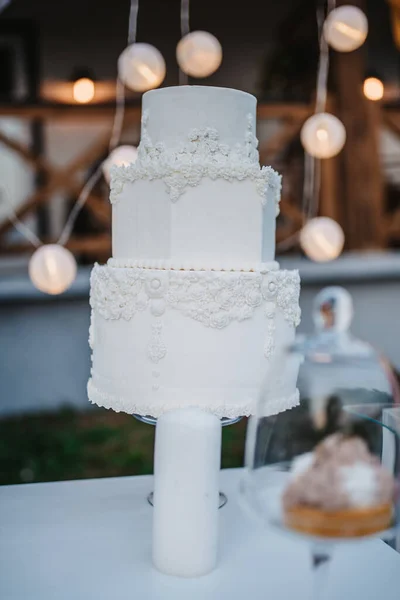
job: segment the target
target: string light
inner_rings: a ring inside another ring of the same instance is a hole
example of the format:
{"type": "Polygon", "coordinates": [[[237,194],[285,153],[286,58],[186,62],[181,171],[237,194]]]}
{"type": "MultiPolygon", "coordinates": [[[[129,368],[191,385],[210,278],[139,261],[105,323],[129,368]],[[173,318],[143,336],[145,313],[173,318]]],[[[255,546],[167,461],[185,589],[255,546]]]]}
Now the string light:
{"type": "Polygon", "coordinates": [[[379,79],[375,77],[369,77],[364,80],[363,86],[363,91],[365,96],[370,100],[374,101],[378,101],[382,99],[384,94],[384,86],[383,82],[379,79]]]}
{"type": "MultiPolygon", "coordinates": [[[[7,216],[16,229],[37,249],[32,255],[29,265],[29,273],[33,284],[40,290],[50,294],[57,294],[61,293],[70,286],[75,278],[77,270],[76,262],[70,251],[63,247],[68,242],[75,222],[93,188],[103,173],[104,162],[98,167],[85,184],[75,204],[72,209],[59,239],[56,244],[42,244],[41,240],[20,219],[14,209],[4,189],[0,186],[0,200],[4,200],[8,207],[7,216]]],[[[112,151],[117,147],[122,131],[125,108],[125,96],[123,83],[117,78],[116,93],[116,109],[109,146],[112,161],[116,160],[117,164],[125,164],[123,158],[113,155],[112,151]]],[[[131,0],[131,6],[129,24],[128,46],[135,42],[138,10],[138,0],[131,0]]],[[[126,148],[130,149],[129,163],[136,160],[137,150],[131,146],[123,146],[126,158],[126,148]]],[[[77,81],[84,79],[91,81],[89,77],[78,77],[77,81]]]]}
{"type": "MultiPolygon", "coordinates": [[[[317,20],[320,51],[317,74],[315,114],[306,121],[301,132],[301,140],[306,150],[304,157],[304,172],[302,202],[302,209],[304,222],[309,221],[313,216],[318,214],[318,209],[321,178],[321,166],[318,154],[325,154],[330,141],[330,129],[322,123],[320,115],[326,115],[327,84],[329,68],[329,47],[323,31],[326,19],[324,7],[322,3],[317,10],[317,20]]],[[[277,244],[277,250],[287,250],[299,241],[301,230],[291,235],[277,244]]],[[[327,7],[328,14],[335,9],[335,0],[327,0],[327,7]]],[[[329,118],[334,116],[328,114],[329,118]]]]}
{"type": "Polygon", "coordinates": [[[176,53],[178,64],[183,72],[194,77],[201,78],[207,77],[216,71],[219,67],[222,61],[222,48],[220,43],[217,38],[208,32],[202,31],[194,31],[184,36],[178,43],[176,53]]]}
{"type": "Polygon", "coordinates": [[[327,217],[315,217],[306,223],[300,233],[300,245],[307,256],[311,259],[317,262],[327,262],[335,259],[341,254],[344,244],[344,234],[342,229],[336,221],[327,217]]]}
{"type": "Polygon", "coordinates": [[[128,145],[121,145],[116,148],[109,154],[108,158],[104,161],[102,166],[103,172],[105,178],[108,183],[110,182],[110,178],[111,170],[112,166],[127,166],[135,162],[137,158],[138,154],[138,150],[136,147],[128,145]]]}
{"type": "Polygon", "coordinates": [[[306,151],[313,157],[323,159],[330,158],[338,154],[342,149],[346,140],[346,132],[343,123],[335,116],[326,112],[322,112],[309,117],[304,124],[301,130],[301,142],[306,151]]]}
{"type": "Polygon", "coordinates": [[[130,89],[139,92],[144,92],[159,87],[165,78],[166,72],[166,67],[164,59],[160,52],[152,45],[145,43],[134,43],[126,48],[119,57],[118,62],[118,69],[119,77],[124,84],[130,89]]]}
{"type": "Polygon", "coordinates": [[[47,244],[39,247],[32,255],[29,264],[29,275],[33,284],[40,290],[51,295],[56,295],[61,293],[68,289],[76,277],[77,265],[74,257],[70,251],[58,244],[47,244]]]}
{"type": "Polygon", "coordinates": [[[350,52],[358,48],[364,43],[368,33],[368,21],[364,12],[357,7],[350,5],[345,5],[334,9],[327,16],[324,27],[324,35],[329,45],[337,51],[346,52],[350,52]]]}
{"type": "Polygon", "coordinates": [[[178,64],[180,68],[180,74],[179,81],[181,85],[188,83],[188,75],[199,78],[207,77],[216,71],[219,67],[222,61],[222,48],[220,43],[217,38],[208,32],[202,31],[195,31],[190,33],[190,17],[189,12],[190,4],[190,0],[181,0],[181,39],[177,45],[176,54],[178,64]]]}
{"type": "Polygon", "coordinates": [[[75,101],[82,104],[91,102],[93,100],[95,93],[95,84],[90,78],[86,77],[82,77],[75,81],[73,85],[73,96],[75,101]]]}

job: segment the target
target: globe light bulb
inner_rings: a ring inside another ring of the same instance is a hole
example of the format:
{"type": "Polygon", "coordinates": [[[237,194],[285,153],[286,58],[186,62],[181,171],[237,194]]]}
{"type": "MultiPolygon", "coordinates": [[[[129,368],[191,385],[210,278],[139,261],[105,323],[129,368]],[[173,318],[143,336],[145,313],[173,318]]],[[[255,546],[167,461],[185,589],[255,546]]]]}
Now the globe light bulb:
{"type": "Polygon", "coordinates": [[[77,268],[75,259],[71,252],[62,246],[55,244],[48,244],[39,247],[33,254],[30,260],[28,269],[30,278],[32,282],[40,291],[53,295],[60,294],[70,287],[76,276],[77,268]]]}
{"type": "Polygon", "coordinates": [[[324,35],[327,42],[331,47],[338,51],[345,52],[350,52],[358,48],[364,43],[368,33],[368,21],[366,16],[362,10],[352,5],[343,5],[331,11],[328,15],[324,24],[324,35]]]}
{"type": "Polygon", "coordinates": [[[222,48],[220,43],[217,38],[208,32],[202,31],[194,31],[183,37],[178,43],[176,52],[177,60],[179,66],[183,72],[193,77],[202,78],[209,76],[218,69],[222,61],[222,48]]]}
{"type": "Polygon", "coordinates": [[[307,222],[301,231],[300,236],[300,245],[306,255],[311,259],[317,262],[327,262],[335,259],[341,254],[344,244],[344,234],[342,229],[336,221],[327,217],[316,217],[307,222]]]}
{"type": "Polygon", "coordinates": [[[319,127],[316,131],[316,135],[319,140],[323,142],[323,141],[327,141],[329,137],[328,131],[323,127],[319,127]]]}
{"type": "Polygon", "coordinates": [[[328,113],[317,113],[307,119],[302,128],[300,136],[303,147],[311,156],[322,159],[330,158],[338,154],[342,149],[346,140],[346,133],[343,123],[336,117],[328,113]]]}
{"type": "Polygon", "coordinates": [[[73,96],[75,101],[82,104],[91,102],[93,100],[95,93],[95,87],[94,82],[90,79],[86,77],[82,77],[74,82],[73,87],[73,96]]]}
{"type": "Polygon", "coordinates": [[[384,87],[383,83],[380,79],[373,77],[369,77],[364,80],[363,86],[363,91],[365,96],[370,100],[374,101],[378,101],[382,99],[384,94],[384,87]]]}
{"type": "Polygon", "coordinates": [[[135,162],[137,158],[138,154],[138,150],[136,147],[128,145],[121,145],[114,149],[103,163],[102,168],[104,177],[109,184],[111,176],[111,169],[113,165],[120,166],[127,166],[135,162]]]}
{"type": "Polygon", "coordinates": [[[144,92],[148,90],[156,88],[162,84],[166,74],[166,67],[164,59],[160,52],[152,45],[145,43],[134,43],[126,48],[119,57],[118,62],[118,69],[119,77],[126,87],[137,92],[144,92]]]}

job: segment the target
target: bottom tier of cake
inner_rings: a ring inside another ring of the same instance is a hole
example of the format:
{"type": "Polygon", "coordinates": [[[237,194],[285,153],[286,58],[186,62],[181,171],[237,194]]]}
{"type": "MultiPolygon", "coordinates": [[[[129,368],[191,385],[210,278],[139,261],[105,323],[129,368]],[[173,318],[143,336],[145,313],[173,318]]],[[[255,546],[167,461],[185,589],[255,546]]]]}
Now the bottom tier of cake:
{"type": "Polygon", "coordinates": [[[92,350],[92,370],[88,388],[89,399],[98,405],[115,410],[157,417],[165,411],[186,406],[197,406],[222,417],[233,417],[253,414],[260,384],[264,377],[268,382],[268,413],[273,414],[289,408],[297,403],[296,379],[298,370],[283,358],[281,349],[292,342],[300,317],[299,300],[300,282],[298,272],[278,270],[276,263],[271,268],[253,272],[166,270],[95,265],[91,278],[91,297],[92,317],[89,340],[92,350]]]}

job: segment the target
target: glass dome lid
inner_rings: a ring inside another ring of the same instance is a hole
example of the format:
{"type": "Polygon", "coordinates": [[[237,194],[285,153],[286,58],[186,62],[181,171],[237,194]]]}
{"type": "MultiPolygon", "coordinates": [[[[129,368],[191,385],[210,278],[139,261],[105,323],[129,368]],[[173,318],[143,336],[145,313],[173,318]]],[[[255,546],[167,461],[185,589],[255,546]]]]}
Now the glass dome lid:
{"type": "Polygon", "coordinates": [[[298,336],[291,346],[283,350],[280,361],[283,371],[291,364],[297,371],[298,404],[289,410],[272,415],[268,409],[272,401],[268,375],[260,387],[255,414],[249,421],[246,443],[245,464],[251,470],[262,464],[290,460],[294,453],[307,452],[331,432],[339,429],[344,410],[351,406],[382,405],[400,407],[399,387],[390,365],[371,345],[356,338],[349,331],[353,310],[351,296],[345,289],[336,287],[323,289],[315,298],[313,314],[316,332],[308,336],[298,336]]]}
{"type": "Polygon", "coordinates": [[[343,287],[326,287],[315,297],[313,309],[314,332],[307,336],[298,336],[292,346],[287,349],[286,361],[296,355],[300,365],[298,379],[300,398],[306,398],[310,395],[323,394],[324,388],[328,386],[331,393],[334,388],[340,393],[342,403],[358,401],[365,402],[371,401],[389,403],[400,400],[399,388],[392,369],[386,359],[368,343],[353,336],[350,331],[350,325],[354,314],[352,298],[343,287]],[[310,368],[313,373],[311,378],[308,372],[310,368]]]}
{"type": "Polygon", "coordinates": [[[292,349],[302,353],[305,358],[310,358],[315,361],[324,362],[341,357],[378,357],[371,345],[356,338],[349,332],[354,312],[351,295],[343,287],[333,286],[323,289],[314,299],[312,315],[315,329],[311,335],[297,337],[292,349]]]}

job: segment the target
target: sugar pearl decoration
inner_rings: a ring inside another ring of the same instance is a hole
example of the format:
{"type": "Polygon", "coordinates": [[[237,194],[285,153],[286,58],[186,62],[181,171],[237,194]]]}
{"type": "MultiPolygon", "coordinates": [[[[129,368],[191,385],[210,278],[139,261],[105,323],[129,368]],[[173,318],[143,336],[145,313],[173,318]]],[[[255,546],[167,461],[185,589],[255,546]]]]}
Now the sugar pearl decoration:
{"type": "Polygon", "coordinates": [[[338,51],[345,52],[350,52],[360,47],[364,42],[368,33],[368,21],[366,16],[362,10],[354,6],[349,5],[345,5],[332,10],[329,14],[324,25],[324,35],[326,40],[331,47],[338,51]]]}
{"type": "Polygon", "coordinates": [[[77,268],[75,259],[71,252],[65,248],[57,244],[47,244],[39,247],[32,256],[29,263],[29,276],[34,286],[43,292],[54,295],[60,294],[70,287],[76,276],[77,268]]]}
{"type": "Polygon", "coordinates": [[[178,44],[176,53],[178,64],[183,72],[193,77],[202,78],[209,76],[218,69],[222,61],[222,48],[217,38],[208,32],[202,31],[194,31],[183,37],[178,44]]]}
{"type": "Polygon", "coordinates": [[[317,262],[326,262],[336,259],[342,251],[344,244],[344,234],[342,229],[336,221],[327,217],[317,217],[308,221],[301,231],[300,236],[300,245],[307,256],[311,259],[317,262]]]}
{"type": "Polygon", "coordinates": [[[137,158],[138,154],[138,150],[136,147],[128,145],[121,145],[116,148],[112,151],[104,162],[102,168],[104,176],[107,182],[110,182],[111,167],[115,165],[118,166],[127,166],[135,162],[137,158]]]}
{"type": "Polygon", "coordinates": [[[346,133],[344,125],[338,118],[331,114],[327,113],[317,113],[307,119],[302,128],[301,133],[301,142],[306,151],[312,156],[323,159],[330,158],[338,154],[342,149],[346,140],[346,133]]]}
{"type": "Polygon", "coordinates": [[[134,43],[126,48],[119,57],[118,62],[118,72],[120,80],[130,89],[139,92],[144,92],[151,89],[159,87],[165,78],[166,71],[166,67],[164,59],[160,52],[152,45],[145,43],[134,43]]]}

